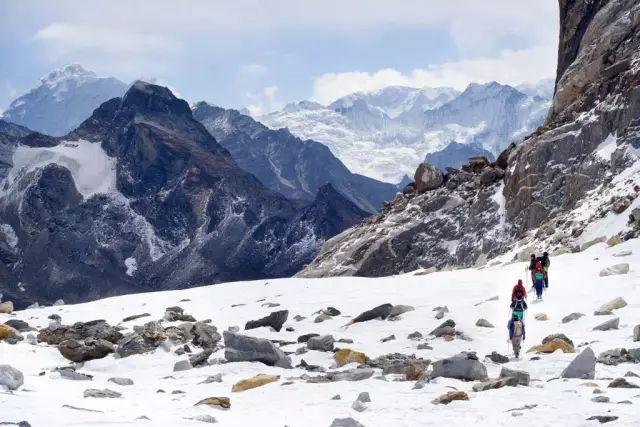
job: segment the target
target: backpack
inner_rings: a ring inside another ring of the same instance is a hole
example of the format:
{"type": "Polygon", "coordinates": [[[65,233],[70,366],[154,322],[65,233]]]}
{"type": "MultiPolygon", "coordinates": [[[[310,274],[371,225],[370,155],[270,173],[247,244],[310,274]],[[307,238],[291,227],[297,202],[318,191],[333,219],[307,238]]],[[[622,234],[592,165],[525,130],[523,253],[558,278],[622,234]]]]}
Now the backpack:
{"type": "Polygon", "coordinates": [[[514,301],[513,311],[522,312],[524,311],[524,302],[522,299],[518,299],[514,301]]]}
{"type": "Polygon", "coordinates": [[[523,333],[523,326],[521,321],[515,321],[513,325],[514,332],[513,335],[515,338],[519,338],[522,337],[523,333]]]}

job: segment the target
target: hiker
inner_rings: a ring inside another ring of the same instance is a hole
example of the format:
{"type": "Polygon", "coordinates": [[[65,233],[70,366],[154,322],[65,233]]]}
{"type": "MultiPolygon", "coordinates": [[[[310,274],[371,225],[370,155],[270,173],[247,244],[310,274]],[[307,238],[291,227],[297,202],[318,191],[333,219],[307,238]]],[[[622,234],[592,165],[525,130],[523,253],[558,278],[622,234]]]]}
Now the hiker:
{"type": "Polygon", "coordinates": [[[531,254],[530,259],[530,263],[528,268],[530,272],[531,276],[531,280],[532,286],[535,284],[534,273],[535,268],[536,260],[537,259],[535,254],[531,254]]]}
{"type": "Polygon", "coordinates": [[[508,323],[509,334],[509,338],[511,341],[514,353],[516,358],[519,358],[520,348],[521,350],[521,344],[525,339],[525,329],[524,322],[514,313],[511,319],[508,323]]]}
{"type": "Polygon", "coordinates": [[[521,320],[523,320],[525,310],[528,308],[523,296],[525,295],[520,291],[516,291],[516,297],[511,303],[510,307],[512,310],[512,316],[517,316],[521,320]]]}
{"type": "Polygon", "coordinates": [[[534,285],[536,293],[537,301],[542,299],[543,290],[545,287],[545,279],[546,275],[541,261],[537,261],[535,266],[534,275],[534,285]]]}
{"type": "Polygon", "coordinates": [[[550,265],[550,261],[548,252],[545,251],[542,256],[540,260],[542,264],[543,270],[544,268],[545,278],[545,288],[548,288],[549,285],[548,272],[550,265]]]}
{"type": "Polygon", "coordinates": [[[514,287],[512,291],[511,301],[515,301],[516,300],[516,296],[518,292],[523,296],[523,300],[527,298],[527,293],[525,288],[521,279],[519,279],[517,283],[514,287]]]}

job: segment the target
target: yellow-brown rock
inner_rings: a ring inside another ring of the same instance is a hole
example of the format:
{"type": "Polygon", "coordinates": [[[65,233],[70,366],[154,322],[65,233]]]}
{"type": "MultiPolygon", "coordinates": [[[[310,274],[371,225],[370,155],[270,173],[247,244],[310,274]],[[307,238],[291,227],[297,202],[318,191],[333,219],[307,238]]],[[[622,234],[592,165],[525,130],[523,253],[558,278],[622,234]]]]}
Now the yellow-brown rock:
{"type": "Polygon", "coordinates": [[[231,405],[230,404],[230,398],[226,397],[208,397],[197,402],[194,406],[203,405],[214,407],[219,407],[223,409],[229,409],[231,405]]]}
{"type": "Polygon", "coordinates": [[[2,341],[6,339],[11,337],[13,335],[10,327],[6,325],[2,324],[0,324],[0,341],[2,341]]]}
{"type": "Polygon", "coordinates": [[[546,343],[534,346],[529,349],[528,352],[545,353],[552,353],[558,350],[562,350],[564,354],[565,353],[575,353],[574,347],[569,343],[563,340],[558,338],[554,338],[546,343]]]}
{"type": "Polygon", "coordinates": [[[242,380],[233,385],[232,392],[240,392],[259,387],[279,380],[280,376],[276,375],[257,375],[257,376],[250,378],[242,380]]]}
{"type": "Polygon", "coordinates": [[[367,356],[363,353],[351,350],[352,349],[340,349],[334,353],[333,357],[338,367],[341,367],[347,364],[352,363],[364,364],[368,360],[367,356]]]}
{"type": "Polygon", "coordinates": [[[463,391],[451,391],[431,401],[431,403],[436,404],[448,404],[455,400],[469,400],[467,393],[463,391]]]}
{"type": "Polygon", "coordinates": [[[536,320],[541,321],[546,321],[548,320],[548,316],[544,313],[539,313],[534,316],[536,320]]]}

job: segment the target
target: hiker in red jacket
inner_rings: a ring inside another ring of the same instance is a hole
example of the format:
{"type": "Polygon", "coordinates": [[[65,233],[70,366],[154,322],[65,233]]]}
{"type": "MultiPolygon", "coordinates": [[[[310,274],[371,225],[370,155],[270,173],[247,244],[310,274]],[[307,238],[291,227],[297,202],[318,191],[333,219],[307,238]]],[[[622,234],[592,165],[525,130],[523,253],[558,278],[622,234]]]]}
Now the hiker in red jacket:
{"type": "Polygon", "coordinates": [[[512,301],[516,301],[518,292],[521,294],[523,299],[526,299],[527,295],[526,290],[523,284],[522,280],[518,280],[517,284],[514,287],[512,291],[512,301]]]}

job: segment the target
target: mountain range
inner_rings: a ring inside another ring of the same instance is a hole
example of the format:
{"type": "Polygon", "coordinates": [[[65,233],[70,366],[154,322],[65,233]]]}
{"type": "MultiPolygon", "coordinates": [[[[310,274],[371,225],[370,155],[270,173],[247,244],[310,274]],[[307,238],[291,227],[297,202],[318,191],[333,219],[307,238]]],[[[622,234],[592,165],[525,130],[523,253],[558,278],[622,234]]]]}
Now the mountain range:
{"type": "Polygon", "coordinates": [[[174,96],[168,89],[138,81],[120,98],[114,98],[102,104],[75,130],[63,137],[53,137],[34,132],[25,134],[25,128],[5,123],[1,126],[12,130],[2,134],[0,156],[2,186],[0,190],[0,292],[19,306],[35,301],[50,303],[61,297],[69,301],[80,301],[135,291],[184,288],[204,283],[291,275],[311,260],[324,240],[361,220],[368,215],[328,184],[321,186],[312,201],[291,200],[266,187],[255,177],[238,166],[228,151],[194,118],[188,104],[174,96]]]}
{"type": "Polygon", "coordinates": [[[476,144],[496,156],[512,142],[519,142],[542,123],[550,105],[549,93],[549,81],[545,80],[533,85],[523,85],[518,88],[493,82],[485,84],[470,84],[462,93],[450,88],[426,88],[420,89],[397,86],[391,86],[374,92],[360,92],[345,96],[326,106],[307,101],[287,105],[282,110],[257,117],[259,121],[274,129],[285,128],[298,137],[324,143],[353,172],[388,182],[399,182],[404,175],[410,175],[426,155],[442,151],[453,141],[462,144],[476,144]]]}

